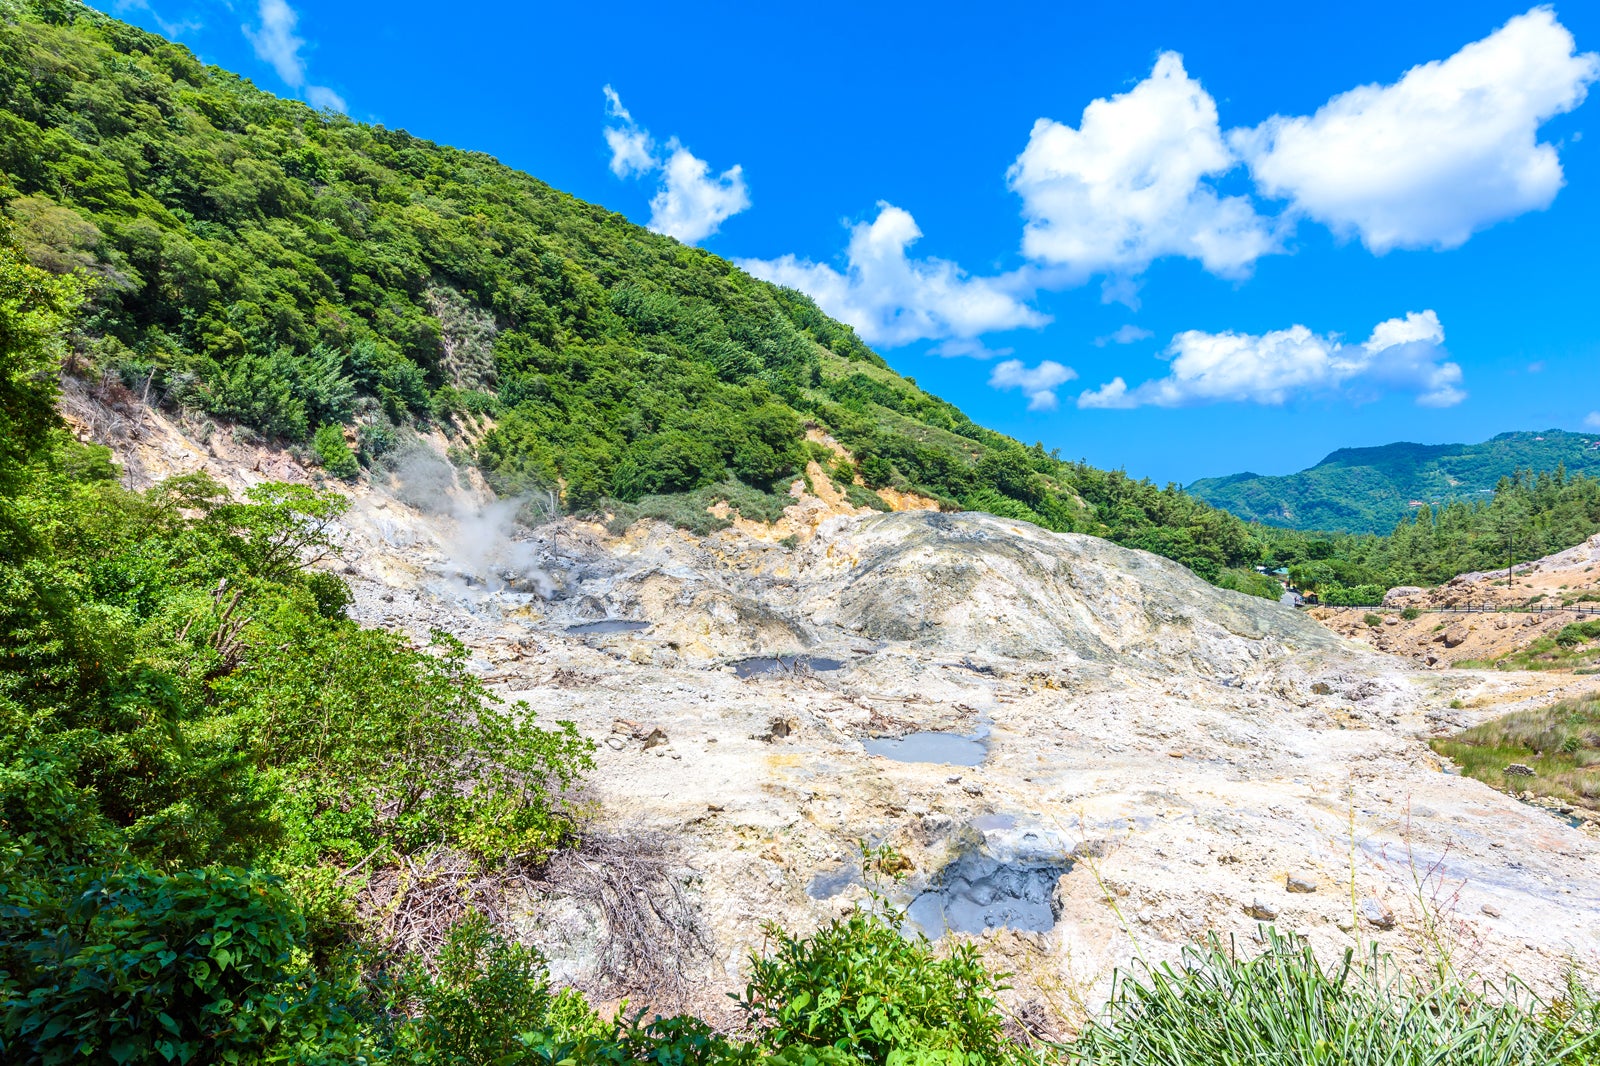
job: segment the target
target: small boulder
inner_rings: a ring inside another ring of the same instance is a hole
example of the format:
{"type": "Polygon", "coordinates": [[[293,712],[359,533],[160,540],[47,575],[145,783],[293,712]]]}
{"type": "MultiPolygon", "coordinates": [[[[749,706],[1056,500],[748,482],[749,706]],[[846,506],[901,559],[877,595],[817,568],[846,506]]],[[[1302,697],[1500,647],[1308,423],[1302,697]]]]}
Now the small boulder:
{"type": "Polygon", "coordinates": [[[1394,912],[1382,901],[1374,897],[1367,897],[1360,902],[1359,911],[1361,918],[1377,929],[1384,930],[1392,929],[1396,923],[1394,912]]]}
{"type": "Polygon", "coordinates": [[[1311,876],[1302,874],[1289,874],[1286,878],[1286,891],[1299,894],[1312,893],[1316,891],[1316,882],[1311,876]]]}
{"type": "Polygon", "coordinates": [[[1279,916],[1279,910],[1275,906],[1258,898],[1245,906],[1244,910],[1247,915],[1259,921],[1273,921],[1279,916]]]}
{"type": "Polygon", "coordinates": [[[1501,917],[1501,912],[1498,908],[1491,904],[1484,904],[1481,908],[1482,913],[1489,917],[1496,918],[1501,917]]]}
{"type": "Polygon", "coordinates": [[[1536,771],[1527,765],[1519,763],[1511,763],[1504,768],[1503,773],[1509,776],[1523,776],[1527,777],[1536,776],[1536,771]]]}
{"type": "Polygon", "coordinates": [[[1327,682],[1315,682],[1311,687],[1312,693],[1318,695],[1331,695],[1333,691],[1332,687],[1327,682]]]}

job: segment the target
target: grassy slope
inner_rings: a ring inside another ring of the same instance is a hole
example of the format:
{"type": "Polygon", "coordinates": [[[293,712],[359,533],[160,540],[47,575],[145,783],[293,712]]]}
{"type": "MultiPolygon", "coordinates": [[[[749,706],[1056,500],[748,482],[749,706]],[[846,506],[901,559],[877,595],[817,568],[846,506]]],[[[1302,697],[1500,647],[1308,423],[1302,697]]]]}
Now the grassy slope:
{"type": "Polygon", "coordinates": [[[1283,476],[1266,476],[1247,473],[1197,481],[1187,488],[1192,494],[1246,519],[1291,529],[1386,534],[1413,511],[1410,500],[1432,503],[1488,498],[1500,479],[1524,470],[1554,470],[1561,464],[1570,472],[1600,473],[1600,450],[1593,447],[1600,435],[1549,430],[1542,433],[1525,432],[1507,433],[1476,445],[1425,445],[1398,443],[1380,447],[1340,449],[1305,471],[1283,476]]]}
{"type": "Polygon", "coordinates": [[[1506,792],[1528,791],[1592,810],[1600,810],[1600,696],[1579,700],[1569,700],[1541,710],[1517,712],[1485,723],[1448,738],[1431,741],[1434,750],[1456,761],[1467,775],[1506,792]],[[1518,763],[1534,771],[1531,776],[1506,774],[1507,767],[1518,763]]]}

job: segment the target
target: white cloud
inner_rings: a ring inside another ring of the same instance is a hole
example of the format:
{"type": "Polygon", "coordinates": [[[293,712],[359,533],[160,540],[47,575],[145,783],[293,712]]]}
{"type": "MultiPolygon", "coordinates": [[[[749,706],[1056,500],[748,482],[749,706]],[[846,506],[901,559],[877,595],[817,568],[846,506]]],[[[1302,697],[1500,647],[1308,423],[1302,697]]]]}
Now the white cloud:
{"type": "Polygon", "coordinates": [[[1448,407],[1464,400],[1460,365],[1444,360],[1444,332],[1435,312],[1428,310],[1379,323],[1364,344],[1344,344],[1335,335],[1318,335],[1301,325],[1257,335],[1228,332],[1213,334],[1195,330],[1177,334],[1166,353],[1172,364],[1168,376],[1130,388],[1122,377],[1079,395],[1079,408],[1183,407],[1223,402],[1249,402],[1279,406],[1295,395],[1340,390],[1353,399],[1369,399],[1387,389],[1415,392],[1418,405],[1448,407]]]}
{"type": "Polygon", "coordinates": [[[1588,414],[1584,421],[1585,426],[1591,428],[1600,429],[1600,411],[1593,411],[1588,414]]]}
{"type": "Polygon", "coordinates": [[[1073,369],[1051,360],[1044,360],[1031,370],[1020,360],[1012,359],[997,364],[991,373],[989,384],[996,389],[1019,389],[1029,398],[1028,410],[1054,410],[1058,404],[1055,388],[1079,377],[1073,369]]]}
{"type": "MultiPolygon", "coordinates": [[[[303,91],[308,102],[315,108],[343,113],[348,110],[344,97],[328,86],[307,84],[306,64],[300,52],[306,41],[295,33],[299,14],[284,0],[258,0],[259,27],[242,26],[241,30],[251,43],[258,58],[271,64],[282,81],[297,92],[303,91]]],[[[143,0],[130,0],[137,4],[143,0]]]]}
{"type": "Polygon", "coordinates": [[[611,151],[610,169],[619,179],[659,173],[661,185],[651,201],[652,215],[647,227],[693,245],[716,233],[724,220],[749,208],[750,199],[741,168],[738,164],[713,177],[709,163],[695,156],[674,137],[666,145],[667,157],[661,160],[649,131],[638,125],[612,86],[603,86],[608,121],[603,134],[611,151]]]}
{"type": "Polygon", "coordinates": [[[747,209],[751,203],[739,164],[713,178],[709,164],[693,155],[674,138],[667,144],[670,154],[663,168],[663,186],[651,201],[652,215],[648,228],[670,235],[688,244],[695,244],[716,232],[724,220],[747,209]]]}
{"type": "Polygon", "coordinates": [[[654,153],[654,145],[648,132],[638,127],[613,87],[608,84],[602,88],[607,101],[607,116],[617,120],[620,124],[607,127],[603,133],[612,153],[610,168],[621,179],[654,171],[659,165],[654,153]]]}
{"type": "MultiPolygon", "coordinates": [[[[845,271],[788,255],[772,260],[740,259],[737,264],[757,277],[806,292],[830,315],[851,324],[867,343],[895,347],[919,340],[970,339],[987,332],[1045,325],[1050,319],[1027,305],[1016,291],[1024,286],[1017,276],[971,277],[952,262],[935,258],[911,259],[906,249],[923,235],[908,211],[880,201],[877,219],[852,226],[845,271]]],[[[950,354],[976,354],[971,350],[950,354]]]]}
{"type": "Polygon", "coordinates": [[[1246,197],[1223,197],[1205,180],[1233,169],[1238,163],[1221,134],[1215,102],[1196,80],[1189,78],[1180,55],[1169,51],[1158,58],[1151,75],[1127,93],[1089,103],[1077,129],[1044,117],[1035,122],[1027,145],[1007,174],[1011,187],[1023,198],[1025,256],[1041,262],[1069,267],[1081,278],[1097,272],[1125,278],[1142,272],[1155,258],[1174,255],[1197,259],[1211,272],[1226,276],[1243,276],[1258,258],[1278,249],[1277,236],[1246,197]]]}
{"type": "Polygon", "coordinates": [[[258,58],[272,65],[283,82],[297,90],[305,83],[305,66],[299,52],[305,41],[295,33],[298,15],[285,0],[259,0],[260,27],[243,26],[242,30],[251,43],[258,58]]]}
{"type": "Polygon", "coordinates": [[[345,114],[348,110],[346,102],[342,96],[329,87],[318,85],[308,85],[305,90],[307,100],[312,106],[321,110],[330,110],[345,114]]]}
{"type": "Polygon", "coordinates": [[[1114,344],[1123,345],[1137,342],[1154,336],[1152,331],[1130,324],[1125,324],[1112,333],[1095,339],[1094,344],[1098,347],[1104,347],[1108,344],[1114,344]]]}
{"type": "Polygon", "coordinates": [[[159,12],[154,9],[148,0],[112,0],[112,11],[119,16],[125,16],[135,11],[147,13],[164,35],[170,38],[177,38],[186,33],[202,29],[204,24],[198,19],[191,17],[174,21],[163,18],[159,12]]]}
{"type": "Polygon", "coordinates": [[[1356,233],[1369,249],[1379,254],[1395,248],[1453,248],[1492,223],[1549,206],[1565,181],[1554,145],[1536,142],[1538,127],[1551,117],[1572,110],[1584,100],[1588,85],[1600,76],[1600,56],[1574,54],[1575,40],[1549,7],[1539,7],[1515,18],[1486,38],[1468,45],[1447,59],[1416,66],[1391,86],[1365,85],[1335,97],[1310,117],[1274,117],[1252,130],[1235,131],[1229,139],[1248,162],[1262,194],[1290,200],[1292,209],[1316,219],[1341,234],[1356,233]]]}
{"type": "Polygon", "coordinates": [[[1010,355],[1015,350],[1010,347],[990,348],[977,338],[950,338],[929,349],[928,354],[946,358],[971,358],[981,360],[986,360],[1010,355]]]}

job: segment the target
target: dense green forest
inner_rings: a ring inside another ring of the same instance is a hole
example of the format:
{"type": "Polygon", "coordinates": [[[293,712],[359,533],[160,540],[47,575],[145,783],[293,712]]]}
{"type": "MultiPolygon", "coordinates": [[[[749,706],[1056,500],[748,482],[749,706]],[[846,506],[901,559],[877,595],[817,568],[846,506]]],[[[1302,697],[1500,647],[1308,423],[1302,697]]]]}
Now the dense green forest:
{"type": "MultiPolygon", "coordinates": [[[[155,402],[299,446],[341,477],[379,458],[408,424],[472,418],[474,460],[501,492],[555,491],[569,511],[707,523],[706,504],[726,498],[753,517],[769,517],[789,501],[780,492],[818,447],[805,444],[803,426],[823,427],[849,448],[855,462],[832,466],[840,480],[917,490],[945,503],[1105,537],[1174,558],[1216,583],[1269,596],[1277,590],[1252,569],[1267,561],[1349,564],[1308,578],[1328,585],[1437,580],[1484,555],[1459,546],[1483,540],[1450,511],[1443,546],[1386,548],[1344,538],[1301,538],[1245,523],[1178,490],[1061,459],[982,428],[903,378],[803,295],[752,279],[722,259],[650,232],[484,157],[274,98],[166,41],[66,1],[10,6],[0,37],[0,203],[31,263],[81,279],[83,306],[74,321],[69,366],[83,376],[115,374],[155,402]],[[350,455],[337,426],[357,426],[360,455],[350,455]]],[[[1536,527],[1577,533],[1565,519],[1536,527]]]]}
{"type": "Polygon", "coordinates": [[[1263,534],[1272,542],[1272,564],[1286,566],[1298,586],[1323,591],[1326,602],[1368,604],[1378,602],[1386,589],[1401,585],[1434,585],[1465,572],[1492,570],[1544,556],[1577,544],[1600,531],[1600,479],[1569,474],[1559,466],[1552,472],[1525,472],[1501,479],[1489,499],[1419,508],[1387,536],[1327,535],[1284,531],[1263,534]]]}
{"type": "Polygon", "coordinates": [[[1487,502],[1502,478],[1516,476],[1522,471],[1565,471],[1600,475],[1600,434],[1549,431],[1504,433],[1480,444],[1423,445],[1408,443],[1336,450],[1311,468],[1286,476],[1265,476],[1248,473],[1197,481],[1187,487],[1190,494],[1245,519],[1277,527],[1309,531],[1386,534],[1413,515],[1419,503],[1430,505],[1487,502]]]}
{"type": "Polygon", "coordinates": [[[471,414],[493,420],[474,457],[502,492],[557,488],[568,510],[637,513],[624,505],[692,492],[760,510],[804,463],[803,424],[823,426],[849,448],[866,485],[912,488],[946,503],[1100,535],[1171,556],[1213,580],[1258,558],[1261,548],[1244,523],[1169,487],[1067,463],[983,428],[899,375],[803,295],[755,280],[720,258],[657,235],[478,154],[460,151],[269,96],[232,74],[200,64],[186,49],[68,2],[1,3],[0,41],[0,202],[33,264],[85,278],[86,298],[74,354],[80,373],[115,373],[157,401],[291,442],[309,441],[326,424],[359,424],[364,462],[386,448],[397,425],[471,414]]]}

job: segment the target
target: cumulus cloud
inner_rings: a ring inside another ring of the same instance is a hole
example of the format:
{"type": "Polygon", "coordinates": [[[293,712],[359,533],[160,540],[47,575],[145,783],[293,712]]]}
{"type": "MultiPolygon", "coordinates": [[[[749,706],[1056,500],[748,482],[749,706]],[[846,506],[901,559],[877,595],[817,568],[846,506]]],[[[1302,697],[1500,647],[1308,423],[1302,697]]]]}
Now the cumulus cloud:
{"type": "Polygon", "coordinates": [[[1214,334],[1193,330],[1175,335],[1164,357],[1172,361],[1169,375],[1131,388],[1121,376],[1078,397],[1079,408],[1185,407],[1224,402],[1249,402],[1276,406],[1299,394],[1340,391],[1355,399],[1368,399],[1390,389],[1415,393],[1417,404],[1446,408],[1464,400],[1460,365],[1445,360],[1443,328],[1432,309],[1378,323],[1367,342],[1345,345],[1334,335],[1318,335],[1301,324],[1259,335],[1228,332],[1214,334]]]}
{"type": "Polygon", "coordinates": [[[1147,339],[1155,335],[1152,331],[1130,324],[1126,324],[1110,334],[1096,338],[1094,344],[1098,347],[1104,347],[1109,344],[1125,345],[1147,339]]]}
{"type": "Polygon", "coordinates": [[[142,12],[149,15],[164,35],[171,38],[176,38],[190,32],[202,29],[204,24],[198,18],[190,17],[177,20],[166,19],[146,0],[112,0],[112,10],[115,14],[125,16],[135,12],[142,12]]]}
{"type": "Polygon", "coordinates": [[[1585,426],[1591,428],[1600,429],[1600,411],[1593,411],[1588,414],[1584,421],[1585,426]]]}
{"type": "MultiPolygon", "coordinates": [[[[1028,306],[1017,290],[1024,287],[1018,276],[971,277],[953,262],[936,258],[912,259],[907,248],[923,235],[909,212],[880,200],[877,218],[852,226],[844,270],[788,255],[772,260],[744,259],[737,264],[755,276],[808,293],[829,315],[851,324],[867,343],[894,347],[920,340],[972,339],[985,332],[1046,325],[1050,318],[1028,306]]],[[[956,347],[945,354],[978,354],[978,349],[956,347]]]]}
{"type": "Polygon", "coordinates": [[[1126,278],[1140,273],[1156,258],[1175,255],[1199,260],[1208,271],[1225,276],[1245,275],[1258,258],[1279,248],[1276,233],[1245,196],[1221,196],[1208,180],[1235,168],[1237,160],[1223,138],[1214,99],[1187,73],[1177,52],[1160,55],[1150,76],[1124,94],[1092,101],[1084,110],[1078,129],[1045,117],[1035,122],[1027,145],[1008,172],[1010,187],[1022,197],[1025,226],[1022,252],[1032,260],[1066,267],[1081,279],[1097,272],[1126,278]]]}
{"type": "Polygon", "coordinates": [[[1415,66],[1393,85],[1364,85],[1335,97],[1310,117],[1273,117],[1254,129],[1235,131],[1229,140],[1245,159],[1262,194],[1289,200],[1292,210],[1318,220],[1340,234],[1355,234],[1377,254],[1396,248],[1453,248],[1492,223],[1549,206],[1565,181],[1555,146],[1537,141],[1538,127],[1550,118],[1576,108],[1600,73],[1600,55],[1575,53],[1575,40],[1549,7],[1537,7],[1444,60],[1415,66]]]}
{"type": "Polygon", "coordinates": [[[693,245],[717,232],[722,222],[750,207],[749,194],[739,164],[714,175],[708,162],[695,156],[674,137],[665,144],[665,159],[661,157],[649,132],[635,121],[617,92],[609,84],[603,87],[608,123],[603,133],[611,152],[610,169],[619,179],[659,174],[659,189],[651,201],[652,215],[647,227],[693,245]]]}
{"type": "Polygon", "coordinates": [[[332,89],[325,86],[315,85],[308,85],[305,91],[307,100],[312,106],[322,110],[330,110],[345,114],[348,110],[346,102],[342,96],[332,89]]]}
{"type": "Polygon", "coordinates": [[[1073,369],[1051,360],[1044,360],[1030,370],[1021,360],[1012,359],[997,364],[991,373],[989,384],[996,389],[1019,389],[1028,397],[1028,410],[1053,410],[1059,405],[1055,391],[1060,385],[1079,377],[1073,369]]]}
{"type": "Polygon", "coordinates": [[[307,84],[306,64],[299,51],[307,42],[296,33],[298,14],[285,0],[259,0],[258,11],[259,25],[240,27],[252,45],[257,57],[270,64],[284,83],[296,91],[304,91],[307,99],[314,107],[342,112],[347,110],[345,101],[338,93],[326,86],[307,84]]]}

